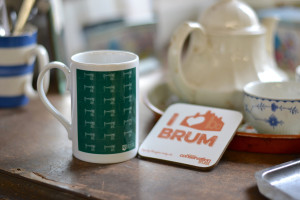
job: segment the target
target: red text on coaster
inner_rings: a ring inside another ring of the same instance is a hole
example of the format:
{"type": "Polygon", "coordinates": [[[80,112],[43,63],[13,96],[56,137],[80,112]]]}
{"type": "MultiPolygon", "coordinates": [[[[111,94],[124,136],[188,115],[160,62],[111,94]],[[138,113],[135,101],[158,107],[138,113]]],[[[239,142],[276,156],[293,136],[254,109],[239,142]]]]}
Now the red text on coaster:
{"type": "Polygon", "coordinates": [[[156,124],[139,148],[139,154],[144,157],[159,159],[206,169],[210,169],[217,164],[234,135],[242,120],[242,114],[236,111],[188,104],[179,103],[170,106],[156,124]]]}

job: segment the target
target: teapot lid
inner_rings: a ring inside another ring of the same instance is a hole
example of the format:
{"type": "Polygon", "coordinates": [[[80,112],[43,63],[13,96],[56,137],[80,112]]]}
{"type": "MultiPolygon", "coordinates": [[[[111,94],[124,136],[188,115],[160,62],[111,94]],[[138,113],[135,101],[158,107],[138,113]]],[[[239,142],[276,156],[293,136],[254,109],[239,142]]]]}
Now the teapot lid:
{"type": "Polygon", "coordinates": [[[260,24],[257,16],[254,10],[249,6],[245,3],[238,0],[220,0],[209,8],[204,12],[200,19],[201,24],[205,27],[207,32],[213,34],[235,34],[233,35],[240,34],[248,35],[257,34],[261,34],[265,32],[265,29],[260,24]]]}

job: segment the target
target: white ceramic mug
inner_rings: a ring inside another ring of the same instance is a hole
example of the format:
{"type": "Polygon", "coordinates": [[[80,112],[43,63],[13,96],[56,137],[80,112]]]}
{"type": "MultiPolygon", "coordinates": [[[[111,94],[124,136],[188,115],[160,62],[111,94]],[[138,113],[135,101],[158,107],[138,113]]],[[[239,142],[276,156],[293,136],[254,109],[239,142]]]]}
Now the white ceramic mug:
{"type": "Polygon", "coordinates": [[[259,133],[264,134],[291,135],[296,135],[300,134],[300,83],[296,82],[251,82],[244,87],[244,105],[245,117],[246,121],[250,123],[259,133]]]}
{"type": "Polygon", "coordinates": [[[96,163],[112,163],[121,162],[132,158],[136,155],[138,147],[138,68],[139,59],[138,56],[132,53],[123,51],[113,51],[105,50],[101,51],[92,51],[79,53],[71,57],[71,63],[70,68],[59,62],[50,62],[40,74],[38,80],[37,88],[42,101],[50,112],[61,122],[68,131],[69,137],[73,143],[73,153],[76,158],[84,161],[96,163]],[[48,100],[42,88],[42,84],[45,73],[52,68],[56,68],[63,71],[67,79],[67,89],[71,91],[72,109],[71,108],[72,122],[64,118],[61,113],[54,108],[48,100]]]}
{"type": "MultiPolygon", "coordinates": [[[[35,60],[37,57],[39,70],[41,70],[49,61],[48,54],[45,48],[41,45],[37,45],[36,41],[37,39],[37,30],[34,26],[26,25],[24,33],[17,36],[4,36],[0,37],[0,107],[14,107],[26,105],[29,101],[30,98],[34,98],[38,97],[37,92],[33,89],[32,85],[32,81],[34,69],[35,60]]],[[[48,91],[49,81],[49,74],[47,74],[46,79],[44,83],[44,89],[48,91]]]]}
{"type": "Polygon", "coordinates": [[[295,74],[295,78],[294,76],[295,80],[295,81],[300,82],[300,65],[296,67],[295,74]]]}

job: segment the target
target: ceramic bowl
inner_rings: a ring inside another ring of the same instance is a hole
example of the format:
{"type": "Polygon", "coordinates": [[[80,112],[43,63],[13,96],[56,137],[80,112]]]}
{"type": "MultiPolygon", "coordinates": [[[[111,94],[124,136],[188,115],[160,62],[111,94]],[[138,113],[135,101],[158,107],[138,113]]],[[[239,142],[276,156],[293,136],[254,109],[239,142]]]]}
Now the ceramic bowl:
{"type": "Polygon", "coordinates": [[[285,135],[296,135],[300,134],[300,83],[296,82],[251,82],[244,87],[244,111],[246,121],[255,128],[258,132],[263,133],[285,135]]]}

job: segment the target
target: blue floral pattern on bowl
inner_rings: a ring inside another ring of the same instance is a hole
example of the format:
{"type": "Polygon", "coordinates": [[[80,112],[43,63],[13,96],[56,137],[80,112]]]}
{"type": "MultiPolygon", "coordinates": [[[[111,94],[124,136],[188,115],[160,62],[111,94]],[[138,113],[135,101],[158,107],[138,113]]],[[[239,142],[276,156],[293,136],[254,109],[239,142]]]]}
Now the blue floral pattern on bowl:
{"type": "Polygon", "coordinates": [[[291,115],[291,116],[299,114],[299,109],[295,104],[299,105],[298,104],[300,101],[298,100],[276,100],[264,98],[255,97],[245,93],[244,100],[244,109],[245,113],[248,118],[249,121],[254,121],[254,123],[262,122],[266,124],[272,128],[273,130],[285,124],[285,120],[290,117],[283,118],[282,112],[280,115],[279,113],[284,111],[286,116],[291,115]],[[256,100],[255,104],[252,100],[256,100]]]}

